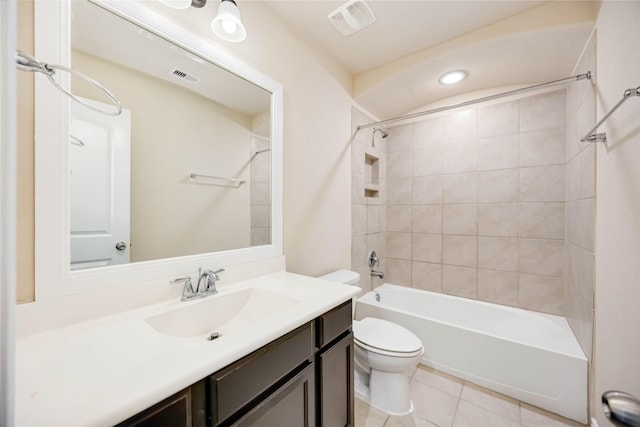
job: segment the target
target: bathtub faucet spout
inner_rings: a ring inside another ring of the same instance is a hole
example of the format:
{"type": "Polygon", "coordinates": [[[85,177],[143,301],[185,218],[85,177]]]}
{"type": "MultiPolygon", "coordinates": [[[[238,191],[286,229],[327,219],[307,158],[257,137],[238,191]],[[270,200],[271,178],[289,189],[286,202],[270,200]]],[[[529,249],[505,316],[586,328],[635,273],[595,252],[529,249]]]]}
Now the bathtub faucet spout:
{"type": "Polygon", "coordinates": [[[372,269],[371,272],[371,276],[374,277],[379,277],[377,278],[383,279],[384,277],[384,272],[380,271],[377,271],[372,269]]]}

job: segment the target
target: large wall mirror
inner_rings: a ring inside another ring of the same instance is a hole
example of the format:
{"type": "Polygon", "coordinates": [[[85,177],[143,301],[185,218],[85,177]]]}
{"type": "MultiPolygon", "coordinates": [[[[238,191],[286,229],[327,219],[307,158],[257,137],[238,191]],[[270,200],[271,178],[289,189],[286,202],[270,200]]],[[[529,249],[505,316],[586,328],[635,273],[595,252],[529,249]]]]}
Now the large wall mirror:
{"type": "MultiPolygon", "coordinates": [[[[116,116],[101,113],[67,98],[45,80],[36,83],[36,300],[65,295],[191,271],[202,265],[206,267],[257,260],[281,254],[281,202],[282,86],[233,58],[228,57],[138,2],[73,0],[58,2],[36,2],[36,54],[43,62],[58,63],[87,75],[104,85],[119,100],[124,112],[116,116]],[[48,31],[57,31],[60,37],[51,37],[48,31]]],[[[113,111],[109,98],[73,73],[59,73],[55,78],[83,101],[99,110],[113,111]]]]}

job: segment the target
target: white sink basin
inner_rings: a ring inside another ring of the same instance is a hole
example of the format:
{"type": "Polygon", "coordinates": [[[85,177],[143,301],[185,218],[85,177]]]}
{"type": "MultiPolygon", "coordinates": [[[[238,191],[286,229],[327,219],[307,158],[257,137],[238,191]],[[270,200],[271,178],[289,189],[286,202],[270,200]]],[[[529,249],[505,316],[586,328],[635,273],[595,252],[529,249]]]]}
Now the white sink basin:
{"type": "Polygon", "coordinates": [[[159,333],[174,337],[207,337],[214,332],[223,333],[232,328],[254,322],[258,323],[267,316],[275,314],[293,306],[298,301],[285,295],[256,288],[248,288],[234,292],[209,296],[195,302],[187,303],[183,307],[146,318],[146,322],[159,333]]]}

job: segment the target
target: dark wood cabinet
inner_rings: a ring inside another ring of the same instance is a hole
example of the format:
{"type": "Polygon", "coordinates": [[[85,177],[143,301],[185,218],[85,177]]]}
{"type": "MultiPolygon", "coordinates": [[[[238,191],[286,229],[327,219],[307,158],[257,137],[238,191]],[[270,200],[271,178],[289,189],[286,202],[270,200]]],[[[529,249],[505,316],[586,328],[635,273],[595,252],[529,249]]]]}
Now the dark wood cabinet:
{"type": "Polygon", "coordinates": [[[316,355],[317,398],[317,415],[318,425],[324,427],[349,427],[354,425],[354,349],[352,327],[352,303],[349,301],[320,316],[316,319],[317,327],[317,341],[318,351],[316,355]]]}
{"type": "Polygon", "coordinates": [[[321,352],[318,357],[317,367],[319,382],[319,404],[318,413],[319,425],[326,427],[346,427],[354,425],[354,353],[353,334],[349,333],[339,341],[321,352]]]}
{"type": "Polygon", "coordinates": [[[205,384],[203,380],[187,388],[129,419],[117,425],[117,427],[205,427],[207,418],[206,409],[205,384]]]}
{"type": "Polygon", "coordinates": [[[278,427],[344,427],[354,425],[353,342],[350,300],[206,378],[118,425],[118,427],[278,427]]]}

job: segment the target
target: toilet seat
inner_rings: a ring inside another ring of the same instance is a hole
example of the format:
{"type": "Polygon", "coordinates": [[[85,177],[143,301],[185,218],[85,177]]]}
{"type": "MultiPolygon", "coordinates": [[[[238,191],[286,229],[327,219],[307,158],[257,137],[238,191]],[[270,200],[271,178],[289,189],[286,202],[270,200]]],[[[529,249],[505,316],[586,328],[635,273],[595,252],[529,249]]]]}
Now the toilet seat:
{"type": "Polygon", "coordinates": [[[364,349],[378,354],[396,357],[414,357],[422,353],[423,349],[422,343],[418,337],[410,331],[403,327],[394,323],[380,319],[367,317],[359,321],[354,321],[353,326],[354,340],[357,345],[364,349]]]}

